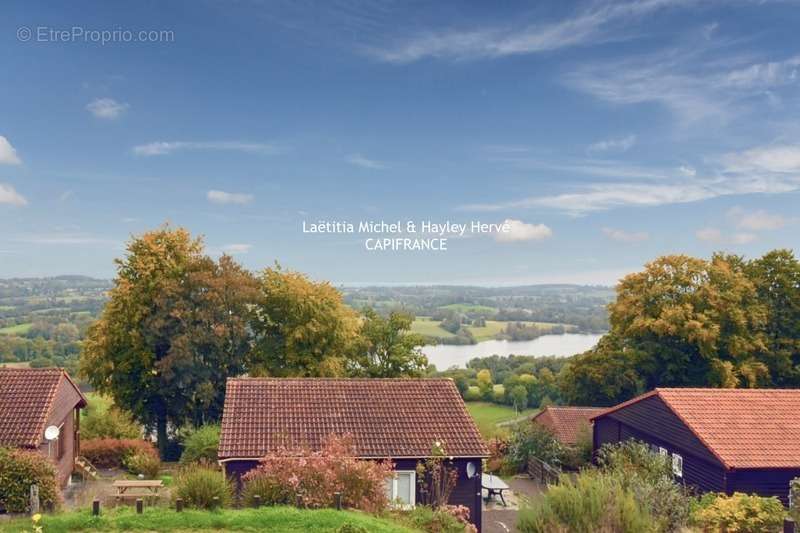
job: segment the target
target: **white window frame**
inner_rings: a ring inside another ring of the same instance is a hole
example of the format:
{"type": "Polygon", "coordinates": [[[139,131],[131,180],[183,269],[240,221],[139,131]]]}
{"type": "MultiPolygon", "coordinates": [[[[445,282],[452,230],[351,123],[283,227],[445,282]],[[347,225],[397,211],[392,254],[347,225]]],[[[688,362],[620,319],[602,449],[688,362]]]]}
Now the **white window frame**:
{"type": "Polygon", "coordinates": [[[392,492],[391,490],[392,497],[390,503],[395,508],[401,508],[399,509],[407,508],[409,509],[415,507],[416,501],[416,471],[412,470],[397,470],[393,472],[391,479],[386,481],[391,481],[392,492]],[[404,503],[395,503],[398,497],[397,495],[398,489],[398,474],[410,475],[410,501],[408,504],[404,503]]]}
{"type": "Polygon", "coordinates": [[[672,455],[672,469],[674,476],[682,478],[683,476],[683,458],[680,454],[674,453],[672,455]]]}
{"type": "Polygon", "coordinates": [[[662,456],[668,457],[669,455],[669,453],[667,449],[663,447],[659,446],[658,449],[659,454],[662,456]]]}

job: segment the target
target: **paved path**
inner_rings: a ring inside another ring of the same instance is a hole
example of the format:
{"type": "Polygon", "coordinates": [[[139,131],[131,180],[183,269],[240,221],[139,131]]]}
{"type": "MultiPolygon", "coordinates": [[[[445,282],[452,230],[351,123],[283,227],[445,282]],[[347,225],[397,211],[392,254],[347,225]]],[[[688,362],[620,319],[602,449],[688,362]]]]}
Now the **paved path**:
{"type": "Polygon", "coordinates": [[[542,487],[537,483],[528,477],[518,476],[507,481],[513,492],[512,498],[506,498],[510,505],[507,509],[501,505],[490,503],[484,506],[482,518],[482,533],[513,533],[517,532],[516,526],[518,511],[518,505],[521,499],[533,497],[541,493],[542,487]]]}

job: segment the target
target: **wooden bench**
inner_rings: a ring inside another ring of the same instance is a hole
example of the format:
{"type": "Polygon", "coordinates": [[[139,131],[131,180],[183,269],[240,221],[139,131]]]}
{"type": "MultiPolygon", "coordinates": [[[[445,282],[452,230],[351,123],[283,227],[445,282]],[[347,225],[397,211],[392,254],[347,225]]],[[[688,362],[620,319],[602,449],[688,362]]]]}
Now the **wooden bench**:
{"type": "Polygon", "coordinates": [[[163,486],[163,480],[115,480],[112,485],[116,490],[115,500],[120,501],[127,499],[134,499],[143,498],[149,501],[158,499],[159,495],[159,491],[163,486]]]}

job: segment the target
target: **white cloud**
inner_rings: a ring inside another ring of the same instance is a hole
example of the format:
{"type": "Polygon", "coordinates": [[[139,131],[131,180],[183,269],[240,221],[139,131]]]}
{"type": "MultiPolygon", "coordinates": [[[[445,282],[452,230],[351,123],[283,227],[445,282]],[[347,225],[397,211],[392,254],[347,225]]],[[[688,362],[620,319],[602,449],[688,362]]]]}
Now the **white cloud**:
{"type": "Polygon", "coordinates": [[[254,197],[252,194],[240,193],[235,193],[218,190],[209,190],[206,195],[208,200],[213,203],[222,204],[247,204],[253,201],[254,197]]]}
{"type": "Polygon", "coordinates": [[[252,244],[235,243],[225,245],[221,248],[224,253],[230,255],[245,254],[249,252],[253,246],[252,244]]]}
{"type": "Polygon", "coordinates": [[[180,141],[172,141],[168,142],[161,141],[140,145],[134,146],[132,150],[135,155],[142,156],[148,156],[167,155],[178,151],[199,150],[216,150],[237,151],[249,153],[274,154],[282,151],[277,146],[269,144],[263,143],[232,141],[194,142],[180,141]]]}
{"type": "Polygon", "coordinates": [[[756,235],[751,233],[740,232],[734,234],[731,239],[731,242],[735,244],[746,244],[752,242],[756,239],[756,235]]]}
{"type": "Polygon", "coordinates": [[[728,211],[728,215],[734,223],[736,227],[742,230],[753,231],[775,230],[783,228],[790,223],[790,220],[780,214],[770,213],[764,210],[759,210],[748,212],[740,208],[734,208],[728,211]]]}
{"type": "Polygon", "coordinates": [[[119,118],[130,106],[128,103],[122,103],[110,98],[98,98],[87,104],[86,108],[95,118],[111,120],[119,118]]]}
{"type": "Polygon", "coordinates": [[[0,204],[8,204],[18,206],[23,206],[28,204],[26,198],[19,194],[12,185],[0,183],[0,204]]]}
{"type": "Polygon", "coordinates": [[[0,164],[4,164],[17,165],[21,164],[21,160],[19,158],[14,147],[13,147],[5,136],[0,135],[0,164]]]}
{"type": "Polygon", "coordinates": [[[637,140],[636,135],[629,135],[624,137],[599,141],[588,146],[588,151],[593,152],[625,152],[634,146],[637,140]]]}
{"type": "Polygon", "coordinates": [[[627,39],[622,24],[661,9],[685,2],[666,0],[637,0],[626,2],[609,2],[598,4],[569,18],[554,22],[530,25],[522,28],[509,26],[463,30],[454,30],[420,35],[393,47],[368,49],[369,54],[383,62],[398,63],[408,63],[429,57],[461,60],[499,57],[511,55],[543,52],[592,43],[627,39]]]}
{"type": "Polygon", "coordinates": [[[540,240],[548,238],[552,235],[552,230],[547,226],[543,224],[533,224],[527,223],[514,219],[506,219],[503,223],[503,229],[495,234],[494,237],[498,242],[515,242],[533,240],[540,240]]]}
{"type": "Polygon", "coordinates": [[[784,174],[800,174],[800,145],[774,145],[770,146],[758,147],[738,153],[730,153],[723,156],[722,160],[726,165],[726,171],[739,173],[752,172],[766,172],[784,174]]]}
{"type": "Polygon", "coordinates": [[[693,167],[686,165],[682,165],[677,168],[679,173],[685,176],[690,177],[695,177],[697,173],[696,169],[693,167]]]}
{"type": "Polygon", "coordinates": [[[121,243],[117,240],[99,237],[85,233],[75,232],[64,232],[58,231],[53,233],[37,234],[27,235],[14,239],[18,242],[33,244],[52,245],[108,245],[119,246],[121,243]]]}
{"type": "Polygon", "coordinates": [[[353,165],[369,169],[383,169],[387,167],[385,163],[367,158],[360,154],[354,154],[347,157],[346,161],[353,165]]]}
{"type": "Polygon", "coordinates": [[[696,231],[695,236],[700,240],[708,242],[720,242],[722,239],[722,234],[720,230],[716,228],[711,227],[707,227],[696,231]]]}
{"type": "Polygon", "coordinates": [[[645,241],[649,239],[649,234],[646,232],[631,232],[619,229],[609,228],[607,227],[602,229],[603,233],[609,238],[616,241],[629,243],[633,243],[645,241]]]}

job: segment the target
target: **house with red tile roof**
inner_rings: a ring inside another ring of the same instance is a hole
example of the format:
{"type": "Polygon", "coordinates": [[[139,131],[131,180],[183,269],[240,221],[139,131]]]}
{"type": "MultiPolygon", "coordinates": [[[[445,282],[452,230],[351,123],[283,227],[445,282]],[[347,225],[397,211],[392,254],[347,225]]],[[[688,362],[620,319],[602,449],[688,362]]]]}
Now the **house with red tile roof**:
{"type": "Polygon", "coordinates": [[[392,460],[397,477],[387,481],[387,492],[410,506],[420,498],[415,469],[418,463],[429,457],[435,442],[442,443],[452,465],[458,472],[457,484],[449,502],[470,508],[470,520],[480,528],[481,520],[481,462],[489,452],[452,379],[405,379],[239,378],[228,379],[218,454],[228,476],[238,481],[243,474],[255,467],[266,454],[287,449],[303,448],[318,451],[329,435],[348,436],[354,444],[358,457],[368,460],[392,460]]]}
{"type": "Polygon", "coordinates": [[[547,406],[531,419],[533,423],[541,425],[549,429],[561,443],[567,446],[575,446],[579,441],[583,432],[590,436],[592,425],[591,418],[603,412],[606,408],[566,406],[547,406]]]}
{"type": "Polygon", "coordinates": [[[779,497],[783,502],[787,503],[790,480],[800,476],[800,389],[720,389],[698,388],[659,388],[613,407],[594,417],[593,445],[596,451],[604,444],[636,439],[649,444],[655,452],[670,457],[676,478],[704,492],[740,492],[779,497]]]}
{"type": "Polygon", "coordinates": [[[34,450],[50,459],[57,469],[58,481],[62,486],[68,482],[73,471],[80,447],[79,410],[87,405],[85,398],[77,386],[64,370],[52,368],[44,369],[14,369],[0,368],[0,447],[11,447],[34,450]],[[45,430],[52,426],[58,429],[56,438],[50,439],[45,438],[45,430]]]}

